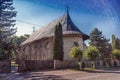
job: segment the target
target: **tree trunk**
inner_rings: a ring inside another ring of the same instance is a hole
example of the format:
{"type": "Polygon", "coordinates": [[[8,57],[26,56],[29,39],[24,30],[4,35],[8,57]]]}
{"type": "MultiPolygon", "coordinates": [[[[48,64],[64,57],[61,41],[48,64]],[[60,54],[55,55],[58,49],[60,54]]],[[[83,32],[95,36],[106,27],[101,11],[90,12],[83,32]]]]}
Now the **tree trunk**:
{"type": "Polygon", "coordinates": [[[56,69],[56,65],[57,61],[55,59],[54,61],[54,69],[56,69]]]}
{"type": "Polygon", "coordinates": [[[79,66],[79,69],[82,70],[82,66],[81,62],[78,62],[79,66]]]}
{"type": "Polygon", "coordinates": [[[101,60],[98,62],[100,63],[100,67],[103,67],[103,61],[101,60]]]}
{"type": "Polygon", "coordinates": [[[92,66],[95,70],[96,67],[95,66],[95,61],[92,61],[92,66]]]}

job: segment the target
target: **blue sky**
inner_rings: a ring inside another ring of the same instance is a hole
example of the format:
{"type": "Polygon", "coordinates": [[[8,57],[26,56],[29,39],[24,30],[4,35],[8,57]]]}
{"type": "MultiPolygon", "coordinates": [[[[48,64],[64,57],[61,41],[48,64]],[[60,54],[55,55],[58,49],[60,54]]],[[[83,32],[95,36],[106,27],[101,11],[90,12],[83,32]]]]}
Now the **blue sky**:
{"type": "Polygon", "coordinates": [[[16,26],[18,29],[18,33],[17,31],[16,35],[31,34],[33,30],[33,28],[34,26],[36,30],[46,25],[50,22],[66,13],[66,4],[69,4],[70,9],[69,12],[72,19],[72,20],[77,27],[83,32],[89,35],[90,32],[96,27],[103,32],[103,35],[109,39],[110,39],[112,34],[114,34],[118,37],[120,38],[120,28],[119,30],[120,24],[120,0],[14,0],[14,5],[16,9],[17,13],[18,11],[16,19],[19,20],[25,21],[31,23],[35,24],[37,25],[28,24],[18,21],[16,21],[16,26]],[[37,26],[38,25],[40,26],[37,26]]]}

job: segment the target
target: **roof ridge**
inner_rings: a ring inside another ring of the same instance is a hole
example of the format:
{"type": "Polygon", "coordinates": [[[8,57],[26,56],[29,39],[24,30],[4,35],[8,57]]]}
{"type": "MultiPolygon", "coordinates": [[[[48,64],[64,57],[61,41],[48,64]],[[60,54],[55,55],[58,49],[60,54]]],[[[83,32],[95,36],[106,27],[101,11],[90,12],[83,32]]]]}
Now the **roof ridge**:
{"type": "MultiPolygon", "coordinates": [[[[56,25],[60,22],[62,25],[63,34],[77,34],[75,33],[79,34],[78,33],[83,36],[87,36],[87,35],[80,31],[79,28],[77,28],[75,24],[73,22],[71,18],[68,13],[65,14],[62,16],[56,19],[49,23],[45,26],[34,32],[27,40],[22,43],[23,46],[25,44],[31,42],[35,40],[38,40],[42,38],[53,36],[55,28],[56,25]]],[[[87,39],[86,37],[85,39],[87,39]]]]}

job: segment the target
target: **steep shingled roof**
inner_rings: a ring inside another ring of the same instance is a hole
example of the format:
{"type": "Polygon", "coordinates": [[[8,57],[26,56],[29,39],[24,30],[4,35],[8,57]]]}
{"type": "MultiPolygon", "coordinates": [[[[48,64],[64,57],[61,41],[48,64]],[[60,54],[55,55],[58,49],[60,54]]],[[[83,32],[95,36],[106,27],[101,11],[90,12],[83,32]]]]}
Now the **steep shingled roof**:
{"type": "Polygon", "coordinates": [[[61,17],[53,21],[46,26],[41,28],[33,33],[28,39],[21,44],[22,45],[29,43],[33,41],[41,39],[46,37],[50,37],[54,35],[55,26],[60,22],[62,24],[63,34],[78,34],[82,35],[84,40],[88,39],[89,37],[89,36],[80,31],[74,24],[71,19],[68,13],[65,14],[61,17]]]}

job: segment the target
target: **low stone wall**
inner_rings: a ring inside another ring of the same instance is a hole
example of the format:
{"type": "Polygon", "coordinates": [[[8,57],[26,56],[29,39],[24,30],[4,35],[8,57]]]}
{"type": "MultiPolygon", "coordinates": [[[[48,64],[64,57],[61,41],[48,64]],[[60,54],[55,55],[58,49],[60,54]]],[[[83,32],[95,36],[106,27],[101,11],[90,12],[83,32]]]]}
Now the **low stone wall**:
{"type": "Polygon", "coordinates": [[[26,60],[25,63],[26,68],[28,71],[31,70],[36,70],[49,69],[53,69],[53,61],[51,60],[41,60],[43,61],[37,60],[26,60]]]}
{"type": "Polygon", "coordinates": [[[18,65],[18,72],[22,72],[36,70],[49,69],[53,69],[53,61],[51,60],[41,60],[43,61],[39,60],[24,60],[26,61],[21,60],[18,65]]]}
{"type": "Polygon", "coordinates": [[[70,60],[58,61],[54,64],[54,61],[52,60],[41,60],[43,61],[37,60],[26,60],[26,62],[25,60],[23,64],[19,64],[18,69],[19,72],[29,71],[33,70],[37,70],[50,69],[54,69],[54,66],[56,66],[56,69],[60,69],[71,68],[75,67],[76,64],[75,63],[73,60],[70,60]]]}
{"type": "Polygon", "coordinates": [[[92,66],[91,61],[86,60],[85,62],[84,60],[85,66],[86,67],[91,67],[92,66]]]}
{"type": "MultiPolygon", "coordinates": [[[[120,61],[112,61],[108,62],[102,61],[95,61],[95,64],[96,68],[109,67],[119,67],[120,65],[120,61]]],[[[88,67],[92,67],[91,61],[83,61],[85,62],[85,66],[88,67]]]]}
{"type": "Polygon", "coordinates": [[[56,60],[54,62],[54,69],[61,69],[70,68],[74,68],[76,65],[75,61],[71,60],[66,60],[62,61],[56,60]]]}
{"type": "Polygon", "coordinates": [[[11,61],[9,60],[0,60],[0,73],[9,73],[11,70],[11,61]]]}

